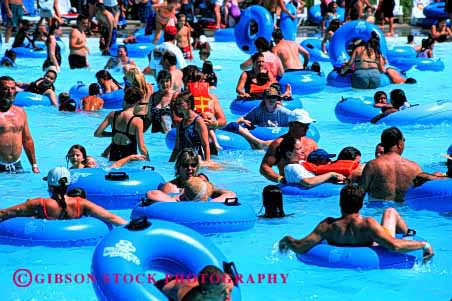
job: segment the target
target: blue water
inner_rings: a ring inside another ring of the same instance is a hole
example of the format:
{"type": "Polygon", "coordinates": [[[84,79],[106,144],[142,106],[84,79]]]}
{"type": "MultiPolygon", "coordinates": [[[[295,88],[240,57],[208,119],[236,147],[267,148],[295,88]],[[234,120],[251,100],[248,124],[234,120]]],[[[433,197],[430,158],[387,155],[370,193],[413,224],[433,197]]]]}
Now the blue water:
{"type": "MultiPolygon", "coordinates": [[[[452,230],[451,219],[433,212],[413,210],[403,205],[397,206],[410,228],[416,229],[419,235],[429,240],[436,253],[433,263],[408,270],[380,270],[370,271],[329,269],[306,265],[298,261],[294,255],[282,256],[276,252],[276,243],[285,234],[302,237],[310,232],[320,220],[327,216],[339,216],[338,197],[324,198],[308,198],[284,197],[285,211],[296,215],[284,219],[271,221],[258,221],[255,228],[246,232],[215,235],[210,237],[229,259],[235,262],[239,272],[244,274],[271,273],[289,273],[288,282],[284,284],[245,284],[241,286],[242,300],[418,300],[449,300],[452,296],[452,248],[449,237],[452,230]]],[[[108,164],[98,156],[109,143],[108,139],[94,138],[92,133],[108,112],[84,113],[60,113],[49,107],[26,107],[41,174],[0,175],[0,191],[1,207],[6,207],[33,197],[46,195],[46,185],[41,179],[48,170],[56,165],[65,165],[65,154],[71,145],[77,143],[85,146],[89,154],[95,156],[101,164],[108,164]]],[[[57,249],[42,247],[22,248],[3,245],[0,249],[0,296],[2,300],[97,300],[91,284],[43,284],[35,283],[26,289],[16,287],[12,281],[12,275],[18,268],[25,268],[35,273],[86,273],[90,271],[92,247],[57,249]]],[[[385,126],[340,124],[334,117],[334,105],[343,96],[371,96],[376,91],[362,91],[327,87],[322,93],[301,97],[305,107],[317,121],[317,126],[321,135],[319,146],[330,152],[337,153],[345,146],[352,145],[360,149],[363,154],[363,162],[373,158],[374,147],[385,126]]],[[[223,171],[205,171],[216,185],[236,191],[241,202],[250,203],[257,213],[261,207],[261,189],[270,183],[259,175],[258,167],[263,155],[262,151],[222,152],[217,159],[227,166],[223,171]]],[[[427,171],[445,170],[441,156],[452,142],[450,122],[434,126],[415,125],[400,127],[407,139],[404,156],[419,163],[427,171]]],[[[449,75],[452,69],[452,59],[445,56],[452,51],[452,44],[435,45],[435,54],[446,62],[446,70],[440,73],[409,71],[408,75],[419,80],[417,85],[398,86],[404,89],[411,103],[426,103],[436,100],[449,98],[452,91],[449,75]]],[[[216,92],[229,120],[237,118],[229,113],[229,104],[235,95],[235,85],[240,73],[238,66],[246,57],[232,43],[214,44],[211,60],[223,68],[217,72],[219,83],[216,92]]],[[[93,82],[95,72],[105,64],[106,58],[100,56],[97,50],[97,41],[91,40],[90,70],[69,71],[65,54],[63,67],[56,84],[57,92],[67,91],[78,80],[93,82]]],[[[150,152],[151,163],[167,180],[173,177],[173,164],[167,163],[170,152],[164,145],[164,135],[147,133],[144,138],[150,152]]],[[[37,79],[41,74],[40,68],[42,60],[18,59],[19,68],[15,70],[3,70],[3,74],[11,75],[18,81],[29,81],[37,79]]],[[[361,212],[379,219],[383,209],[366,207],[361,212]]],[[[395,38],[388,41],[389,46],[403,43],[404,38],[395,38]]],[[[131,211],[117,211],[121,216],[128,217],[131,211]]],[[[146,59],[138,59],[138,66],[145,67],[146,59]]],[[[325,63],[321,65],[325,73],[329,72],[329,64],[325,63]]],[[[23,154],[24,167],[29,168],[28,162],[23,154]]],[[[397,86],[383,88],[387,92],[397,86]]],[[[138,168],[142,163],[134,163],[138,168]]]]}

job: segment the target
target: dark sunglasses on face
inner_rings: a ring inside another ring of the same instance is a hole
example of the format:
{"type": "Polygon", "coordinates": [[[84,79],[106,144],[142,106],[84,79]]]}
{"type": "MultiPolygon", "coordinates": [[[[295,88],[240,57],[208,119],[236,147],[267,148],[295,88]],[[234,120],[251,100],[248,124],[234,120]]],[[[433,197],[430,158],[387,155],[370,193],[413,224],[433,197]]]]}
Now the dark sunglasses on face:
{"type": "Polygon", "coordinates": [[[184,168],[193,167],[191,168],[196,168],[198,164],[196,163],[184,163],[180,165],[184,168]]]}

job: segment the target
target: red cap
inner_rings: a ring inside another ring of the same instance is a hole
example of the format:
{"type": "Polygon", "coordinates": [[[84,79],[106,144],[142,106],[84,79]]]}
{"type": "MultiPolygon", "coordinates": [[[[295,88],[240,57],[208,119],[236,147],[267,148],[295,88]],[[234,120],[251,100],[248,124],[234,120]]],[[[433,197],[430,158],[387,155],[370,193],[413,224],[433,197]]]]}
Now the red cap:
{"type": "Polygon", "coordinates": [[[174,26],[167,26],[165,29],[165,33],[172,35],[176,35],[177,33],[177,28],[174,26]]]}

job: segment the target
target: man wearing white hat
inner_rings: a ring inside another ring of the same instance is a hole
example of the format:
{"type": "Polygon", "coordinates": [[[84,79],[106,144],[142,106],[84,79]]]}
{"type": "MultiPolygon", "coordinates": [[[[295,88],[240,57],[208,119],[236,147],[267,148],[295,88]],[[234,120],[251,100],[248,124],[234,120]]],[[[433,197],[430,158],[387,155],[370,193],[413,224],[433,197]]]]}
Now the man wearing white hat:
{"type": "Polygon", "coordinates": [[[289,131],[276,139],[271,143],[260,165],[260,173],[268,179],[274,182],[285,182],[284,175],[284,167],[287,163],[279,154],[279,145],[285,137],[291,137],[299,139],[304,146],[305,154],[307,156],[313,151],[318,148],[316,142],[310,138],[306,137],[306,134],[311,123],[315,122],[315,120],[311,118],[306,110],[302,109],[294,109],[288,119],[289,127],[289,131]],[[279,173],[275,172],[272,167],[276,165],[278,167],[279,173]]]}

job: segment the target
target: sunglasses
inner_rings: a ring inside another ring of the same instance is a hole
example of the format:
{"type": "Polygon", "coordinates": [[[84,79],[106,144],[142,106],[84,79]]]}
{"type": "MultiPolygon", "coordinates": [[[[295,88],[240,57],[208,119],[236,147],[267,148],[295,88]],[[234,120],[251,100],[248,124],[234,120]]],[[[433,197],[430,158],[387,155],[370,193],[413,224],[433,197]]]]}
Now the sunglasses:
{"type": "Polygon", "coordinates": [[[183,163],[180,165],[184,168],[193,167],[191,168],[195,168],[199,165],[196,163],[183,163]]]}

